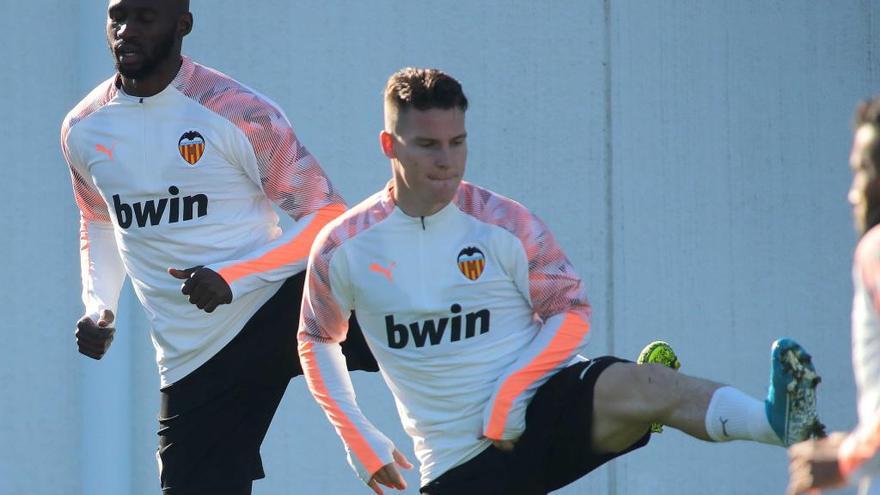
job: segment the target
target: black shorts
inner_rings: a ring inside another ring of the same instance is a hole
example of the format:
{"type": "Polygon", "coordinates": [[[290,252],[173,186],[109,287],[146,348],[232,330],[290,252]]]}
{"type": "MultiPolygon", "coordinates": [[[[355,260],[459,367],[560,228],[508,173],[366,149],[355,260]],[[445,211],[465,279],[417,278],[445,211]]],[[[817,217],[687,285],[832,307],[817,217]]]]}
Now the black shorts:
{"type": "Polygon", "coordinates": [[[420,493],[434,495],[530,495],[545,494],[569,484],[616,457],[646,445],[650,437],[649,433],[623,452],[611,454],[599,454],[591,451],[591,438],[594,386],[599,375],[611,364],[627,361],[614,357],[607,356],[572,365],[559,372],[538,389],[526,412],[526,430],[511,452],[502,452],[492,445],[474,458],[446,472],[422,488],[420,493]]]}
{"type": "MultiPolygon", "coordinates": [[[[302,273],[287,280],[279,289],[251,318],[235,338],[207,362],[182,379],[160,390],[161,400],[159,419],[159,447],[157,452],[162,490],[165,495],[250,495],[252,481],[264,477],[260,447],[290,379],[303,372],[298,357],[296,337],[304,279],[302,273]]],[[[364,340],[356,320],[351,317],[348,336],[342,347],[350,370],[378,371],[378,367],[364,340]]]]}

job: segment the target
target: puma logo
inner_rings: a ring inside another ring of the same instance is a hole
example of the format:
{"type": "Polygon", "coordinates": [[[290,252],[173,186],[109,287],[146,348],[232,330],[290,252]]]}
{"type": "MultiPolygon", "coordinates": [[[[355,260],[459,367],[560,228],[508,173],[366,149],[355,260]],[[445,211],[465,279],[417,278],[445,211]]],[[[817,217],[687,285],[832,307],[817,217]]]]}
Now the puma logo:
{"type": "Polygon", "coordinates": [[[719,417],[719,420],[721,424],[722,428],[722,432],[725,437],[730,437],[726,429],[726,425],[729,421],[729,419],[724,419],[723,417],[719,417]]]}
{"type": "Polygon", "coordinates": [[[370,270],[381,274],[386,277],[389,282],[393,284],[393,276],[391,270],[393,270],[395,266],[393,262],[386,268],[377,263],[372,263],[369,267],[370,270]]]}
{"type": "Polygon", "coordinates": [[[114,142],[109,149],[101,144],[96,144],[95,149],[99,152],[106,154],[108,156],[109,160],[113,161],[113,149],[115,148],[115,144],[114,142]]]}
{"type": "Polygon", "coordinates": [[[583,381],[586,374],[591,367],[595,364],[595,360],[590,360],[589,364],[583,369],[579,376],[579,380],[583,381]]]}

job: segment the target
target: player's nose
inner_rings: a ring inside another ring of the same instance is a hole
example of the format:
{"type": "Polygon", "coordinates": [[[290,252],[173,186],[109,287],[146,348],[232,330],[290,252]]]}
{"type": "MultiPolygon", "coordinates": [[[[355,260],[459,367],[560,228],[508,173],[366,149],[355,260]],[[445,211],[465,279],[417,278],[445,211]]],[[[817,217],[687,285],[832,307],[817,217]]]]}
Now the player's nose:
{"type": "Polygon", "coordinates": [[[448,146],[443,146],[438,149],[435,155],[435,166],[442,168],[449,168],[451,161],[451,151],[448,146]]]}
{"type": "Polygon", "coordinates": [[[859,197],[858,192],[854,189],[851,188],[848,192],[847,197],[848,201],[852,206],[856,206],[858,203],[859,197]]]}
{"type": "Polygon", "coordinates": [[[116,38],[123,41],[129,41],[136,38],[140,35],[140,29],[135,22],[126,22],[118,26],[115,32],[116,38]]]}

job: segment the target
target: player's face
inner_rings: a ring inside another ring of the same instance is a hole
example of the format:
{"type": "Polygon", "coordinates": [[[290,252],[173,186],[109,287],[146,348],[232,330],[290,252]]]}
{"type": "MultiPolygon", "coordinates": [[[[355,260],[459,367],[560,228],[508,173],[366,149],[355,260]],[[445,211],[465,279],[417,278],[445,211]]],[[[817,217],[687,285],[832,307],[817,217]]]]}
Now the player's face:
{"type": "Polygon", "coordinates": [[[174,0],[111,0],[108,7],[107,30],[107,37],[117,70],[122,76],[133,79],[143,79],[153,74],[162,62],[166,61],[175,51],[178,39],[177,10],[174,0]]]}
{"type": "Polygon", "coordinates": [[[464,112],[458,108],[419,110],[411,108],[399,115],[395,130],[388,138],[393,141],[392,153],[386,152],[391,159],[398,201],[409,215],[429,215],[438,211],[452,201],[464,174],[467,155],[467,148],[464,112]],[[414,211],[407,211],[407,206],[414,211]]]}
{"type": "Polygon", "coordinates": [[[848,199],[853,208],[853,214],[857,232],[864,233],[870,226],[870,218],[878,215],[880,208],[880,178],[876,172],[868,169],[865,155],[872,144],[878,137],[876,129],[870,125],[862,125],[856,132],[850,158],[850,166],[853,173],[853,180],[848,195],[848,199]]]}

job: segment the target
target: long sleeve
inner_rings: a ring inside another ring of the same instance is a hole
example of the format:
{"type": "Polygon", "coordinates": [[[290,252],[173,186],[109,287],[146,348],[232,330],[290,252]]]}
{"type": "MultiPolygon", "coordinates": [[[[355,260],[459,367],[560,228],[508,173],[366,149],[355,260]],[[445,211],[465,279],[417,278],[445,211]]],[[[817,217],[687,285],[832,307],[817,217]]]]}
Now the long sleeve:
{"type": "Polygon", "coordinates": [[[126,275],[117,247],[112,225],[106,222],[85,220],[85,215],[81,213],[80,244],[80,252],[82,289],[82,298],[85,309],[85,314],[97,322],[102,310],[109,309],[116,315],[119,295],[126,275]]]}
{"type": "Polygon", "coordinates": [[[484,412],[484,435],[491,439],[517,439],[525,429],[525,411],[538,388],[557,372],[567,365],[585,345],[590,326],[590,308],[582,282],[548,229],[541,221],[529,214],[526,221],[518,222],[521,226],[514,231],[523,246],[522,255],[513,268],[513,274],[520,290],[529,301],[542,326],[536,337],[507,371],[501,376],[484,412]]]}
{"type": "Polygon", "coordinates": [[[354,391],[347,370],[344,356],[338,343],[345,339],[348,319],[352,304],[344,289],[347,280],[340,272],[344,272],[343,259],[333,260],[333,243],[321,235],[315,243],[310,256],[298,335],[299,343],[299,354],[309,390],[342,440],[348,454],[349,464],[366,484],[374,473],[393,460],[392,454],[394,447],[391,441],[367,420],[357,405],[354,391]]]}
{"type": "Polygon", "coordinates": [[[68,145],[69,129],[66,121],[62,131],[62,152],[69,166],[75,199],[80,211],[80,258],[81,264],[82,298],[86,315],[97,321],[102,309],[109,309],[116,313],[119,296],[126,274],[117,246],[106,203],[95,188],[77,155],[68,145]]]}
{"type": "Polygon", "coordinates": [[[208,265],[229,283],[234,296],[289,277],[304,270],[310,247],[321,228],[345,210],[345,204],[316,160],[299,141],[286,117],[276,106],[252,93],[240,93],[240,98],[250,99],[242,105],[247,109],[232,120],[241,132],[238,137],[236,158],[246,175],[261,187],[266,197],[296,221],[295,225],[272,242],[236,259],[208,265]]]}
{"type": "Polygon", "coordinates": [[[862,424],[846,438],[840,449],[839,462],[841,472],[847,480],[857,481],[864,477],[875,477],[880,475],[880,410],[876,410],[873,423],[862,424]]]}
{"type": "Polygon", "coordinates": [[[839,459],[842,474],[852,481],[880,475],[880,289],[880,231],[875,228],[863,237],[856,252],[855,267],[853,275],[855,288],[852,321],[853,366],[858,392],[858,407],[859,423],[856,429],[850,434],[841,447],[839,459]]]}

